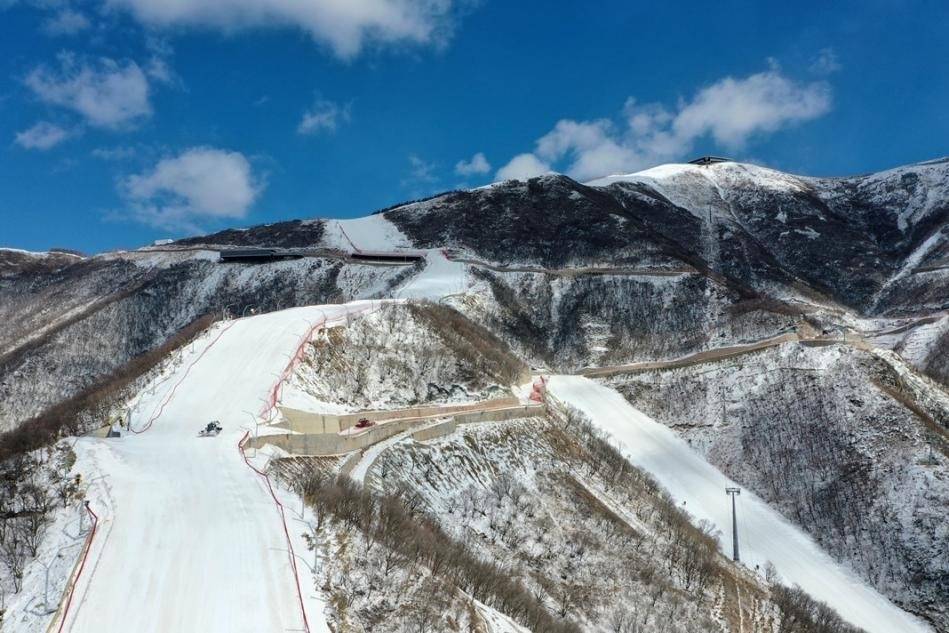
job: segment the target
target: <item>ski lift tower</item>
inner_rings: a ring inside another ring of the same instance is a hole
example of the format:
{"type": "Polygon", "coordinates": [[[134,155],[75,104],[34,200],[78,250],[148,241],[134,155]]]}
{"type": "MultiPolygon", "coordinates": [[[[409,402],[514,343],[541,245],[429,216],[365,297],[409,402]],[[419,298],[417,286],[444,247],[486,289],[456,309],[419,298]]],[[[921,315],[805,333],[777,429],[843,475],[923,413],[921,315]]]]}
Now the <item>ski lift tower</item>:
{"type": "Polygon", "coordinates": [[[735,497],[740,494],[740,488],[734,487],[726,487],[726,493],[731,497],[732,507],[733,546],[733,560],[740,563],[739,548],[737,530],[735,497]]]}

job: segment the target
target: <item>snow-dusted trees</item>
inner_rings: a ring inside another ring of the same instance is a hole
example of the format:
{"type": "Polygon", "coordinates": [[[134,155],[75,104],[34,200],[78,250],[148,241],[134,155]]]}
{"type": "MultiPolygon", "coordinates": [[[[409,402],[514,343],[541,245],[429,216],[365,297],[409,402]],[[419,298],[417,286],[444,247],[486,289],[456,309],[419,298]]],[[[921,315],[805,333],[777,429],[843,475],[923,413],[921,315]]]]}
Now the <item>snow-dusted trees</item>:
{"type": "MultiPolygon", "coordinates": [[[[381,554],[384,576],[388,577],[395,568],[405,567],[423,569],[427,578],[424,583],[433,591],[432,598],[436,604],[452,594],[450,587],[457,587],[475,599],[497,608],[529,628],[554,633],[576,633],[581,629],[569,619],[553,618],[519,580],[510,576],[503,566],[480,559],[461,542],[452,538],[431,518],[420,512],[413,512],[398,496],[378,496],[347,479],[334,480],[316,476],[304,485],[305,494],[318,513],[329,515],[363,536],[364,554],[369,558],[379,545],[385,551],[381,554]]],[[[414,602],[409,613],[401,616],[417,631],[432,631],[443,615],[442,611],[414,602]]]]}
{"type": "Polygon", "coordinates": [[[57,498],[64,508],[73,500],[77,498],[81,490],[81,476],[77,474],[72,476],[71,472],[76,460],[75,451],[66,443],[62,443],[49,450],[50,476],[50,482],[57,498]]]}
{"type": "Polygon", "coordinates": [[[10,586],[15,593],[20,592],[24,569],[31,559],[36,557],[57,502],[61,502],[64,507],[77,498],[81,489],[79,478],[71,474],[76,455],[66,442],[44,450],[18,454],[0,463],[0,559],[10,586]]]}
{"type": "Polygon", "coordinates": [[[823,603],[816,601],[798,587],[789,588],[779,585],[772,587],[772,597],[782,617],[778,633],[861,633],[862,629],[853,626],[842,620],[833,609],[823,603]]]}
{"type": "Polygon", "coordinates": [[[502,394],[508,386],[525,379],[527,369],[500,339],[451,308],[435,304],[420,303],[405,305],[389,304],[373,314],[354,320],[344,328],[335,328],[318,337],[307,349],[305,358],[293,379],[295,385],[319,400],[361,407],[377,407],[381,404],[393,407],[418,405],[426,403],[487,398],[502,394]]]}
{"type": "Polygon", "coordinates": [[[937,629],[949,623],[949,615],[939,598],[949,590],[949,550],[940,531],[949,497],[949,483],[932,474],[947,462],[944,454],[930,447],[937,435],[923,406],[914,404],[911,389],[904,390],[884,356],[840,346],[813,347],[790,344],[715,363],[615,377],[612,381],[629,400],[654,418],[676,429],[691,445],[733,479],[754,491],[808,532],[831,554],[847,563],[883,593],[912,612],[927,616],[937,629]]]}

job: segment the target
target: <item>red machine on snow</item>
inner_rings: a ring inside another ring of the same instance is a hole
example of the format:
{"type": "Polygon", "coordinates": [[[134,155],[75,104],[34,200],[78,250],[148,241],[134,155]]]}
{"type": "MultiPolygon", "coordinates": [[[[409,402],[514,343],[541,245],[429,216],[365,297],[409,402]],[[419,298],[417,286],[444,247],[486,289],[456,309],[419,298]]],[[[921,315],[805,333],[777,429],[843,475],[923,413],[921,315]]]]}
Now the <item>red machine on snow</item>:
{"type": "Polygon", "coordinates": [[[359,429],[363,429],[368,428],[375,425],[375,422],[367,418],[360,418],[355,425],[355,428],[359,429]]]}

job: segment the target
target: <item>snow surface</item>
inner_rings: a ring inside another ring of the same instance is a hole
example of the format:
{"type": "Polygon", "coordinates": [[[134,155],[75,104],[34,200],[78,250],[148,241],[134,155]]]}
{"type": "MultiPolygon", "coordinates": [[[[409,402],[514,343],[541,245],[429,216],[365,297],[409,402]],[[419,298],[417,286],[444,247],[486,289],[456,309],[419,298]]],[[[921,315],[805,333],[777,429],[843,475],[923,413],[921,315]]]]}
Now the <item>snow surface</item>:
{"type": "Polygon", "coordinates": [[[674,204],[687,210],[704,221],[710,212],[715,216],[731,216],[726,193],[738,189],[762,191],[805,191],[807,178],[785,173],[751,164],[729,161],[705,166],[689,164],[664,164],[636,173],[609,176],[584,183],[589,186],[605,187],[615,183],[645,184],[662,194],[674,204]]]}
{"type": "MultiPolygon", "coordinates": [[[[590,417],[593,424],[609,434],[615,445],[636,465],[651,473],[695,519],[711,521],[721,533],[725,551],[730,554],[731,510],[724,487],[737,485],[696,453],[671,430],[635,409],[615,390],[579,376],[551,376],[547,389],[561,400],[578,408],[590,417]]],[[[927,632],[932,630],[914,617],[898,608],[825,554],[811,538],[789,523],[751,492],[743,490],[738,498],[739,544],[742,562],[749,567],[763,566],[769,561],[774,564],[785,584],[797,584],[812,596],[831,605],[847,620],[871,633],[927,632]]]]}
{"type": "MultiPolygon", "coordinates": [[[[263,399],[312,325],[325,317],[338,324],[350,313],[374,310],[380,302],[355,302],[348,304],[297,308],[219,324],[183,353],[182,362],[141,394],[132,413],[132,428],[140,429],[161,410],[161,414],[146,432],[109,440],[82,438],[78,443],[95,454],[96,472],[88,478],[102,481],[91,489],[93,509],[102,510],[101,535],[93,542],[89,566],[79,583],[67,626],[69,631],[197,631],[246,632],[302,630],[302,618],[281,520],[263,479],[244,464],[236,445],[262,407],[263,399]],[[216,438],[198,438],[196,432],[210,420],[219,420],[225,430],[216,438]]],[[[327,631],[321,599],[315,593],[312,578],[300,563],[301,584],[311,631],[327,631]]],[[[288,519],[296,553],[305,554],[301,528],[288,519]]],[[[291,494],[278,492],[289,505],[294,505],[291,494]]]]}
{"type": "Polygon", "coordinates": [[[411,241],[391,222],[382,213],[357,219],[327,221],[324,242],[328,247],[345,250],[393,252],[408,248],[425,255],[426,267],[420,274],[414,276],[393,294],[399,299],[419,299],[438,300],[447,296],[465,292],[470,285],[464,263],[450,261],[439,249],[413,249],[411,241]]]}
{"type": "Polygon", "coordinates": [[[936,160],[898,167],[854,179],[866,193],[872,196],[886,197],[895,182],[910,173],[919,181],[918,186],[913,186],[901,202],[897,215],[898,228],[905,232],[909,227],[914,226],[927,217],[935,210],[940,209],[949,192],[949,180],[945,164],[949,159],[943,158],[936,160]]]}
{"type": "Polygon", "coordinates": [[[491,633],[531,633],[531,631],[515,622],[514,620],[497,610],[477,600],[473,600],[474,606],[491,633]]]}
{"type": "Polygon", "coordinates": [[[426,253],[426,266],[422,272],[414,276],[394,293],[397,299],[419,299],[438,300],[453,295],[464,293],[470,286],[466,264],[450,260],[439,250],[431,250],[426,253]]]}
{"type": "Polygon", "coordinates": [[[344,220],[327,220],[324,231],[323,243],[328,247],[349,251],[353,249],[364,250],[389,251],[412,247],[410,240],[391,222],[381,214],[359,218],[344,220]]]}
{"type": "Polygon", "coordinates": [[[357,463],[350,473],[350,477],[355,481],[359,483],[364,483],[370,469],[380,454],[398,442],[404,441],[411,433],[418,429],[411,429],[402,432],[375,444],[369,447],[365,450],[357,463]]]}
{"type": "Polygon", "coordinates": [[[46,257],[49,253],[45,251],[41,252],[37,251],[30,251],[22,249],[9,247],[0,247],[0,251],[17,253],[18,254],[34,257],[46,257]]]}

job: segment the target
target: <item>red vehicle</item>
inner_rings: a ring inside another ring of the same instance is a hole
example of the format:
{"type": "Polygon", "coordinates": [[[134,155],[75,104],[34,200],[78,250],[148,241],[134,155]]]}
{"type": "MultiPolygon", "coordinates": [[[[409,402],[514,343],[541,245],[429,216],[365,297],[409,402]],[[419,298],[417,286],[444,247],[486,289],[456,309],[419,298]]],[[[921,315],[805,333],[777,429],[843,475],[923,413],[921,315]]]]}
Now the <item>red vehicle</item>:
{"type": "Polygon", "coordinates": [[[371,420],[367,418],[360,418],[355,425],[355,428],[359,429],[363,429],[368,428],[376,424],[371,420]]]}

